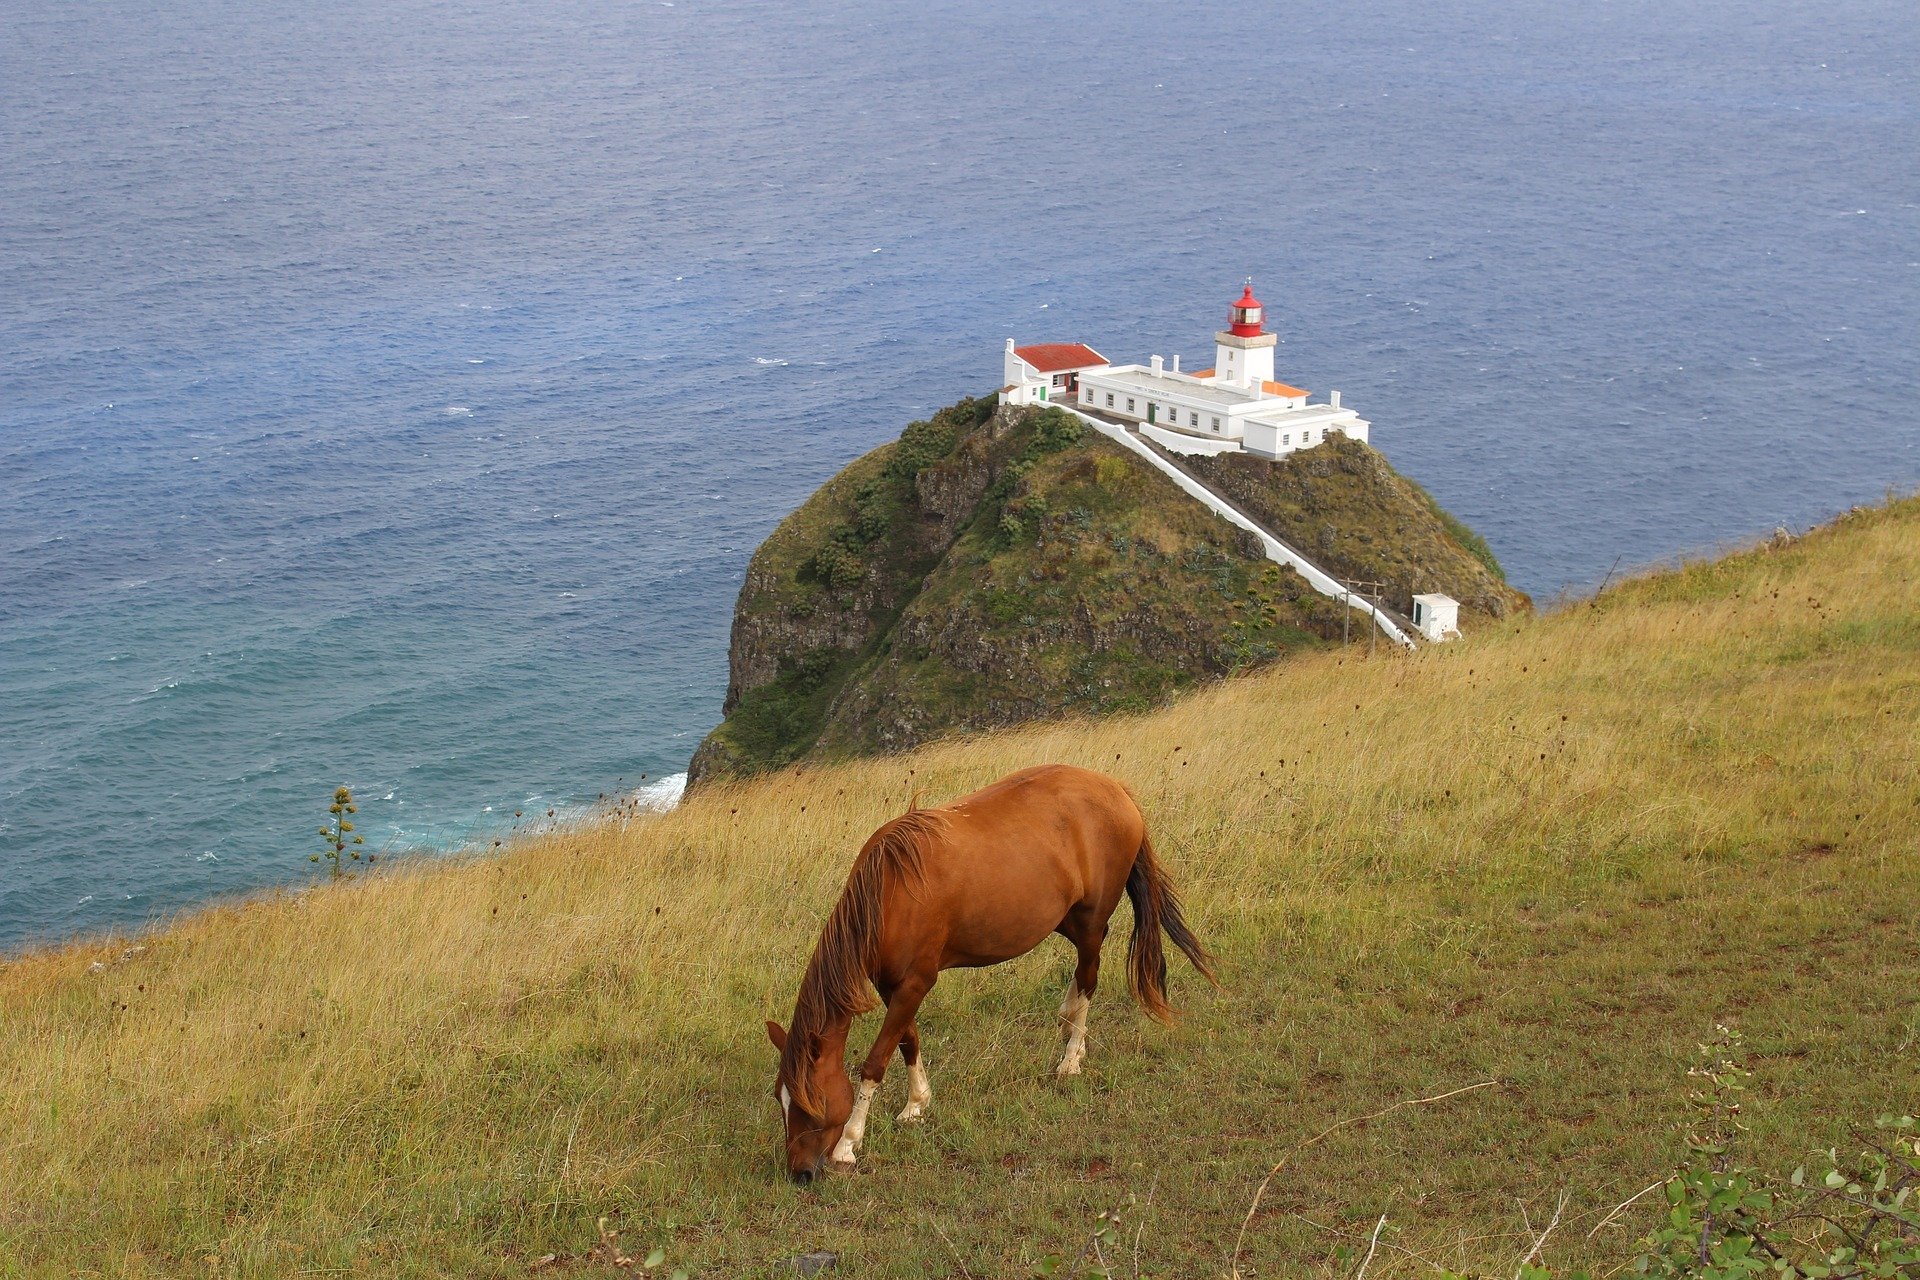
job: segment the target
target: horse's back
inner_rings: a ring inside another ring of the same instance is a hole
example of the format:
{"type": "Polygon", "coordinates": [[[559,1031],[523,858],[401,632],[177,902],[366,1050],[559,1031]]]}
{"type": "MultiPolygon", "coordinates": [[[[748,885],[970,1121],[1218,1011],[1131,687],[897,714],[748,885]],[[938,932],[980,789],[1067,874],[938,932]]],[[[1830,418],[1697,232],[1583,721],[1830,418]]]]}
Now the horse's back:
{"type": "Polygon", "coordinates": [[[908,911],[945,936],[948,964],[992,964],[1031,949],[1076,909],[1109,914],[1121,895],[1144,835],[1144,819],[1122,784],[1095,771],[1053,764],[1023,770],[928,813],[937,817],[941,838],[928,844],[923,863],[925,897],[908,911]]]}
{"type": "Polygon", "coordinates": [[[1106,817],[1142,824],[1139,811],[1127,789],[1118,780],[1097,771],[1072,765],[1050,764],[1025,768],[941,807],[940,811],[997,814],[1030,818],[1047,813],[1063,816],[1106,817]]]}

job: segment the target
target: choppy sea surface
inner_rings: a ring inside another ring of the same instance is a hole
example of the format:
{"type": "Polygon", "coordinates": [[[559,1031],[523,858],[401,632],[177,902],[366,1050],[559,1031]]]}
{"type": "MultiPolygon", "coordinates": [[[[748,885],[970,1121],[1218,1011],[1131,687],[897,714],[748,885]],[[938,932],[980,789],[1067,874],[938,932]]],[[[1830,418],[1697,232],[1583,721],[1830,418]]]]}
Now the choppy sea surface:
{"type": "Polygon", "coordinates": [[[1385,453],[1491,541],[1520,587],[1546,598],[1628,566],[1812,522],[1920,479],[1920,26],[1909,0],[1245,4],[788,3],[784,0],[358,0],[294,7],[223,0],[19,0],[0,39],[0,949],[154,919],[213,896],[306,878],[331,789],[351,784],[373,847],[442,847],[672,778],[719,713],[731,606],[752,547],[828,474],[936,406],[995,387],[1003,338],[1085,340],[1118,360],[1162,353],[1205,363],[1225,305],[1251,275],[1281,336],[1280,376],[1357,405],[1385,453]]]}

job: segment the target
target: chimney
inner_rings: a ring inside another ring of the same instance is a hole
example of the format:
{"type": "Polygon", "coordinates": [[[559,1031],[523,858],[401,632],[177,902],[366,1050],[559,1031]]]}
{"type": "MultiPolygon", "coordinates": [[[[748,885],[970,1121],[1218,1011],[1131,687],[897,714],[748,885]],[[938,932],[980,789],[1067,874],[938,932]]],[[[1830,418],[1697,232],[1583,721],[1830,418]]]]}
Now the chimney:
{"type": "Polygon", "coordinates": [[[1337,390],[1330,391],[1330,407],[1338,410],[1341,406],[1341,393],[1337,390]]]}
{"type": "Polygon", "coordinates": [[[1176,353],[1172,358],[1172,372],[1177,374],[1180,373],[1180,357],[1176,353]]]}
{"type": "Polygon", "coordinates": [[[1015,340],[1010,337],[1005,340],[1005,351],[1010,354],[1014,352],[1015,348],[1015,340]]]}
{"type": "Polygon", "coordinates": [[[1163,358],[1159,355],[1155,355],[1151,357],[1151,370],[1154,375],[1160,375],[1163,370],[1163,358]]]}

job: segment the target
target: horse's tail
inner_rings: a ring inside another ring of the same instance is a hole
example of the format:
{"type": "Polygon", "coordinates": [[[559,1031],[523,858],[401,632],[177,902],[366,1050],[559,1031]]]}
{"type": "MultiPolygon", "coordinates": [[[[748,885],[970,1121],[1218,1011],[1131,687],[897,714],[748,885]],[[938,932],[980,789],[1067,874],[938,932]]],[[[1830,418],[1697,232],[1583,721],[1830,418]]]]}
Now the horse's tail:
{"type": "Polygon", "coordinates": [[[1200,973],[1215,983],[1211,957],[1202,947],[1185,922],[1178,895],[1155,856],[1149,839],[1144,834],[1125,887],[1133,908],[1134,922],[1128,950],[1129,983],[1136,998],[1150,1015],[1162,1021],[1170,1021],[1175,1013],[1166,1000],[1167,966],[1161,939],[1162,931],[1184,953],[1200,973]]]}

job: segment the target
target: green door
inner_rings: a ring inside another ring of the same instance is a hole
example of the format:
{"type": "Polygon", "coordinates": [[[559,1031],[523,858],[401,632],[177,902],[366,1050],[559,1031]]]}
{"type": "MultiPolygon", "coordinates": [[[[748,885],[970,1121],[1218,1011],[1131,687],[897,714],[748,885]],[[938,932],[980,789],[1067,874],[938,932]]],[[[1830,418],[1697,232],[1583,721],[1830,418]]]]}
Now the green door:
{"type": "Polygon", "coordinates": [[[1151,425],[1155,422],[1157,406],[1150,402],[1148,410],[1147,422],[1151,425]]]}

